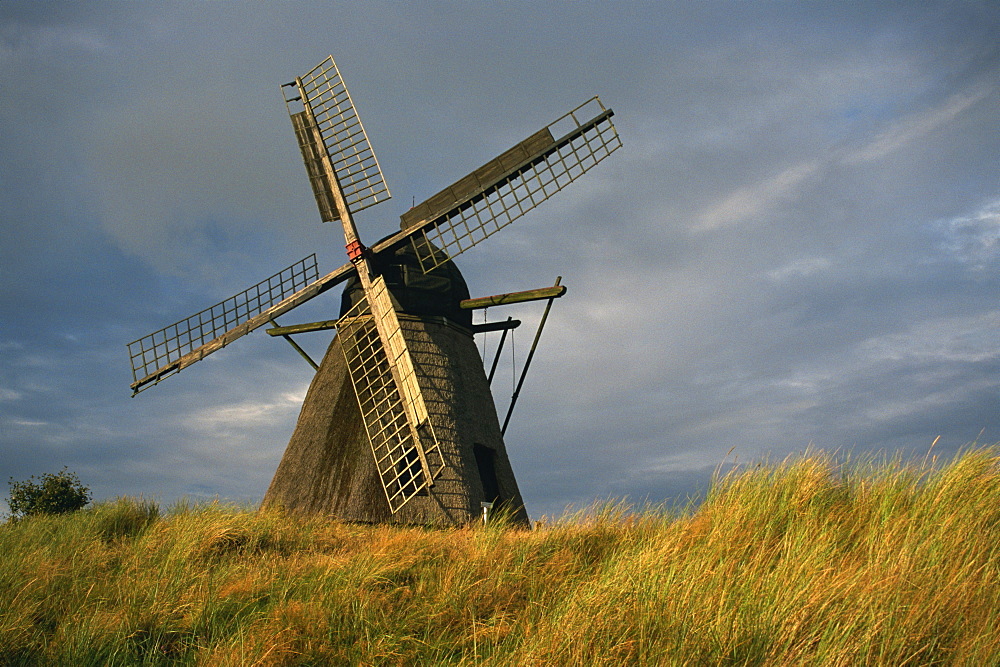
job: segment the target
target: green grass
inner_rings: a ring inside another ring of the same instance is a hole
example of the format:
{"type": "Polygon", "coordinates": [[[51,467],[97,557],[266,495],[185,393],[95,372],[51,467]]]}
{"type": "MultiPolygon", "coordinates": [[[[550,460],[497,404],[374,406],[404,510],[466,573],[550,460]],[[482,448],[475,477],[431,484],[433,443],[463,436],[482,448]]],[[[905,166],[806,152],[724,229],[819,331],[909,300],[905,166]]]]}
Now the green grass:
{"type": "Polygon", "coordinates": [[[1000,665],[1000,448],[970,450],[947,465],[861,462],[843,465],[824,453],[810,453],[780,464],[741,471],[717,480],[702,505],[688,511],[645,510],[634,514],[622,505],[609,505],[524,532],[496,526],[445,530],[357,526],[218,505],[179,505],[164,511],[144,500],[121,499],[70,515],[34,518],[0,525],[0,665],[310,665],[337,664],[574,665],[771,664],[860,665],[1000,665]]]}

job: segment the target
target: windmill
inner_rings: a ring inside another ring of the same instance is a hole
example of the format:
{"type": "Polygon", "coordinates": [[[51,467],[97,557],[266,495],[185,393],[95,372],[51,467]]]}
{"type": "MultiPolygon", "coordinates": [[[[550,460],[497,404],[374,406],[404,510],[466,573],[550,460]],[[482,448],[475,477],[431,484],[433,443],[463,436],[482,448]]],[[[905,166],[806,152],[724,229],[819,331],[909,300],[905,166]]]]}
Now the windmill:
{"type": "Polygon", "coordinates": [[[513,329],[517,320],[473,326],[471,312],[476,308],[544,299],[548,307],[566,291],[558,279],[553,287],[473,299],[452,258],[505,227],[569,184],[621,146],[610,111],[596,96],[402,215],[399,231],[368,247],[362,243],[353,215],[390,197],[372,148],[333,57],[281,88],[322,220],[342,225],[349,262],[320,278],[313,254],[241,293],[195,315],[130,343],[134,395],[268,323],[267,334],[285,337],[316,370],[294,432],[263,503],[303,512],[322,512],[349,521],[456,525],[472,522],[500,503],[514,523],[527,523],[527,518],[502,437],[518,388],[501,429],[489,386],[503,338],[488,379],[473,337],[478,333],[513,329]],[[281,327],[276,318],[346,281],[338,319],[281,327]],[[293,340],[292,335],[331,329],[337,332],[320,364],[316,364],[293,340]]]}

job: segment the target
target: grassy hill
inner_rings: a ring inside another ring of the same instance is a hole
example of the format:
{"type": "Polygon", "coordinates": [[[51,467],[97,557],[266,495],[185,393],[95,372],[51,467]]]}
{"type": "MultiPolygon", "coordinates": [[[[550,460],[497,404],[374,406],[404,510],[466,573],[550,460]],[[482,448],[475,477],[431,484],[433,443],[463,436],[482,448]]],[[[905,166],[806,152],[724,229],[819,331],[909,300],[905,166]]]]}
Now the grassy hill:
{"type": "Polygon", "coordinates": [[[123,499],[62,517],[42,517],[0,525],[0,664],[124,665],[145,664],[252,665],[365,664],[563,665],[780,664],[854,665],[1000,664],[1000,449],[973,449],[946,466],[866,463],[844,467],[820,452],[731,475],[716,482],[704,504],[688,512],[646,511],[634,516],[616,506],[559,521],[529,532],[495,526],[444,530],[365,527],[222,506],[176,506],[164,512],[143,500],[123,499]]]}

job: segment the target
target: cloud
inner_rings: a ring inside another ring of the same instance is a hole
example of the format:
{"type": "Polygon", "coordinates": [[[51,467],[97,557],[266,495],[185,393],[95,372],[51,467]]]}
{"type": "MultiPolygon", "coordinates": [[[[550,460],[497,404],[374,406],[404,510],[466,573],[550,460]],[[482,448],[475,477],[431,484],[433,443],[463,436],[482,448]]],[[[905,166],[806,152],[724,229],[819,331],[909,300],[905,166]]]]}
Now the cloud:
{"type": "Polygon", "coordinates": [[[947,125],[993,91],[991,87],[981,86],[974,89],[953,95],[940,105],[904,117],[893,122],[873,139],[860,147],[834,150],[802,160],[754,184],[737,188],[700,212],[693,227],[695,231],[706,231],[770,216],[779,206],[795,201],[801,194],[804,187],[825,175],[835,166],[855,166],[880,160],[911,145],[921,138],[947,125]]]}
{"type": "Polygon", "coordinates": [[[928,134],[954,121],[958,116],[991,93],[992,89],[984,86],[975,90],[961,92],[951,96],[939,106],[919,112],[898,121],[882,132],[869,143],[857,149],[846,151],[841,161],[845,164],[850,165],[878,160],[906,147],[928,134]]]}
{"type": "Polygon", "coordinates": [[[810,276],[827,271],[832,265],[831,261],[822,257],[806,257],[797,259],[789,263],[778,268],[768,272],[768,277],[775,282],[781,282],[793,278],[798,278],[810,276]]]}
{"type": "MultiPolygon", "coordinates": [[[[3,3],[0,12],[0,87],[16,93],[0,98],[0,152],[12,157],[0,183],[0,281],[0,398],[5,474],[26,478],[56,461],[79,471],[100,498],[122,493],[262,495],[292,431],[310,371],[293,350],[259,333],[134,399],[128,399],[127,342],[206,307],[316,249],[326,270],[341,261],[340,229],[320,225],[277,87],[332,51],[347,77],[396,199],[358,219],[367,239],[391,231],[402,208],[453,181],[595,92],[613,107],[625,147],[560,196],[459,260],[475,295],[540,287],[561,273],[570,291],[553,309],[507,437],[528,509],[548,511],[604,493],[666,495],[700,487],[734,444],[742,460],[816,444],[881,448],[927,445],[938,433],[955,443],[985,427],[998,439],[998,266],[995,96],[1000,12],[978,8],[875,10],[848,3],[830,7],[699,3],[697,7],[627,3],[611,14],[581,4],[507,3],[455,12],[364,1],[333,15],[324,3],[262,4],[252,12],[232,3],[3,3]]],[[[524,321],[511,348],[523,360],[542,306],[528,303],[510,314],[524,321]]],[[[336,293],[304,305],[287,324],[334,317],[336,293]]],[[[495,385],[501,410],[515,380],[506,353],[495,385]]],[[[302,340],[317,358],[328,339],[302,340]]]]}
{"type": "MultiPolygon", "coordinates": [[[[0,62],[9,66],[14,64],[17,58],[55,54],[102,52],[111,48],[104,26],[83,23],[66,16],[64,12],[50,10],[57,3],[49,3],[49,7],[35,15],[31,9],[19,8],[5,21],[0,22],[0,62]],[[64,13],[62,20],[57,17],[64,13]]],[[[5,10],[9,10],[11,3],[7,3],[5,10]]]]}
{"type": "Polygon", "coordinates": [[[946,386],[937,390],[923,391],[917,396],[909,395],[897,400],[890,399],[877,402],[863,409],[863,416],[875,424],[884,423],[892,425],[923,415],[943,412],[950,407],[961,405],[970,396],[996,389],[998,382],[987,380],[981,380],[959,386],[946,386]]]}
{"type": "Polygon", "coordinates": [[[941,243],[941,248],[976,271],[981,271],[1000,257],[1000,199],[992,201],[970,216],[960,216],[938,222],[935,226],[945,238],[941,243]]]}
{"type": "Polygon", "coordinates": [[[859,349],[862,357],[872,363],[888,361],[951,362],[979,363],[1000,359],[1000,309],[973,315],[930,319],[916,324],[904,331],[871,338],[861,343],[859,349]]]}
{"type": "Polygon", "coordinates": [[[190,416],[187,425],[205,437],[232,437],[237,434],[248,434],[263,426],[268,426],[298,412],[301,407],[306,387],[300,391],[282,393],[272,399],[251,401],[213,406],[196,412],[190,416]]]}
{"type": "Polygon", "coordinates": [[[50,426],[50,422],[30,420],[20,419],[12,419],[8,422],[14,426],[25,427],[39,427],[50,426]]]}
{"type": "Polygon", "coordinates": [[[23,396],[22,392],[1,387],[0,388],[0,401],[15,401],[20,400],[23,396]]]}
{"type": "Polygon", "coordinates": [[[696,230],[705,231],[747,220],[762,217],[783,200],[787,200],[793,197],[800,185],[818,173],[823,165],[818,159],[802,162],[786,169],[780,173],[751,186],[738,188],[720,201],[701,213],[695,225],[696,230]]]}

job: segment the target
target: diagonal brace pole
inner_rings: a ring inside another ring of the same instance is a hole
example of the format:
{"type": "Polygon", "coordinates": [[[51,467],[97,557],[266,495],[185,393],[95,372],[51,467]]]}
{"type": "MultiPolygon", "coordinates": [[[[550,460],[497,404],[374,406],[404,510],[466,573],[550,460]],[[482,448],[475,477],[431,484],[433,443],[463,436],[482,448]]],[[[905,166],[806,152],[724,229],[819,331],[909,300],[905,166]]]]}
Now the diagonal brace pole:
{"type": "MultiPolygon", "coordinates": [[[[508,328],[504,328],[496,352],[487,380],[488,380],[488,384],[491,384],[496,371],[508,332],[512,329],[508,328]]],[[[511,322],[513,318],[509,316],[506,322],[511,322]]]]}
{"type": "MultiPolygon", "coordinates": [[[[530,349],[527,356],[518,382],[510,403],[501,431],[501,435],[504,435],[512,414],[516,402],[524,381],[531,361],[553,302],[556,297],[554,295],[547,300],[546,306],[530,349]]],[[[561,276],[558,276],[555,282],[557,288],[561,282],[561,276]]]]}
{"type": "MultiPolygon", "coordinates": [[[[313,367],[314,371],[320,368],[299,345],[287,334],[281,334],[284,339],[313,367]]],[[[274,317],[269,320],[276,327],[280,326],[274,317]]]]}

